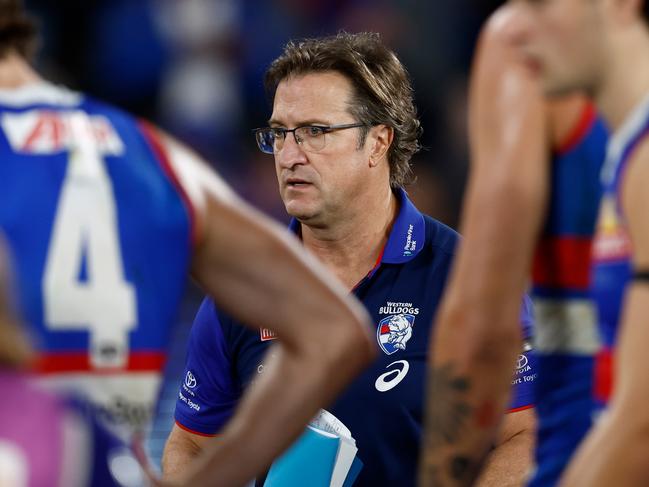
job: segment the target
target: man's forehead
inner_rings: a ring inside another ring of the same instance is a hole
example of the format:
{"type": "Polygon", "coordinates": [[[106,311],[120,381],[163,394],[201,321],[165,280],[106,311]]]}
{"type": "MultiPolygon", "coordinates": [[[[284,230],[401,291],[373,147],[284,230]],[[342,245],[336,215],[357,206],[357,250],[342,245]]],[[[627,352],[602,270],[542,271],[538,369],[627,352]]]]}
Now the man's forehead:
{"type": "Polygon", "coordinates": [[[328,71],[289,76],[279,83],[275,94],[273,110],[271,121],[286,123],[301,123],[313,121],[331,121],[331,123],[340,123],[340,116],[349,114],[348,103],[352,89],[350,81],[344,76],[336,72],[328,71]]]}

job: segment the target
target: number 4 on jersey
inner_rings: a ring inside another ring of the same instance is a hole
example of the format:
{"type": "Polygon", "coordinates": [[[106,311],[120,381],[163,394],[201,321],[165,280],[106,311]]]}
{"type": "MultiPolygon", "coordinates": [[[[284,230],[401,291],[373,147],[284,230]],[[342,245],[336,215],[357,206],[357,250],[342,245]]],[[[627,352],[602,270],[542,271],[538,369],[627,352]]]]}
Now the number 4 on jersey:
{"type": "Polygon", "coordinates": [[[89,334],[90,364],[97,368],[126,366],[128,358],[128,333],[136,327],[137,306],[134,287],[125,280],[120,247],[114,197],[111,183],[86,116],[78,112],[70,115],[69,121],[75,142],[71,151],[56,213],[45,266],[43,285],[45,326],[53,330],[87,330],[89,334]],[[85,276],[80,272],[85,262],[85,276]]]}

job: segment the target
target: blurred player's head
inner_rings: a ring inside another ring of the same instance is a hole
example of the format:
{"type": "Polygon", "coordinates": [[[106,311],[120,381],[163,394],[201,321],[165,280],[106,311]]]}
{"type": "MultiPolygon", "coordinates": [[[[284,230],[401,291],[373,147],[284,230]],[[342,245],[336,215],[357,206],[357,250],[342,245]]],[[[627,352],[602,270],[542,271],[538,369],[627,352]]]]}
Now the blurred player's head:
{"type": "Polygon", "coordinates": [[[529,66],[541,75],[547,94],[562,94],[577,90],[584,90],[594,96],[601,92],[611,72],[620,61],[620,55],[629,49],[629,39],[640,31],[647,32],[649,13],[645,0],[525,0],[514,2],[512,7],[518,10],[517,44],[521,47],[529,66]]]}
{"type": "Polygon", "coordinates": [[[363,146],[370,127],[382,124],[393,129],[394,136],[388,152],[388,159],[390,170],[390,185],[394,188],[407,184],[411,177],[410,159],[419,148],[418,139],[421,130],[413,100],[413,91],[407,72],[394,53],[385,46],[377,33],[362,33],[356,34],[340,33],[332,37],[309,39],[287,44],[282,55],[273,62],[265,75],[265,85],[270,98],[274,101],[278,85],[284,80],[312,73],[334,72],[344,76],[351,84],[351,95],[347,101],[347,109],[354,121],[365,124],[359,131],[359,147],[363,146]]]}
{"type": "Polygon", "coordinates": [[[0,59],[4,58],[8,53],[15,52],[28,59],[32,56],[35,48],[36,40],[36,29],[34,23],[27,15],[24,9],[22,0],[0,0],[0,59]]]}
{"type": "Polygon", "coordinates": [[[5,368],[16,368],[24,366],[28,364],[31,358],[31,349],[24,334],[23,333],[17,320],[10,297],[11,293],[10,284],[10,270],[9,260],[6,251],[4,238],[0,235],[0,369],[5,368]]]}

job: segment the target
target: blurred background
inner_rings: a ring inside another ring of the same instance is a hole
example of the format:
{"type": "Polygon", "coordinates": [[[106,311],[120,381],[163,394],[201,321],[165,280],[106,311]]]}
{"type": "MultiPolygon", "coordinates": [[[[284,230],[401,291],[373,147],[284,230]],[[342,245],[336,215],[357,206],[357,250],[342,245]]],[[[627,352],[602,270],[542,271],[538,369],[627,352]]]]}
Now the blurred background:
{"type": "MultiPolygon", "coordinates": [[[[416,95],[416,102],[424,130],[422,141],[425,149],[412,160],[417,181],[407,189],[420,210],[456,228],[467,168],[466,113],[467,74],[480,24],[501,2],[492,0],[83,0],[26,0],[26,5],[40,23],[41,43],[35,66],[49,79],[106,100],[139,116],[150,119],[197,150],[246,199],[272,217],[284,222],[288,221],[277,190],[272,156],[258,152],[250,129],[265,125],[272,109],[263,93],[263,72],[289,39],[327,35],[343,29],[350,32],[376,31],[399,56],[411,75],[416,95]]],[[[148,444],[152,458],[158,463],[166,436],[172,425],[176,394],[184,361],[186,339],[193,316],[203,295],[189,283],[166,373],[159,409],[148,444]]]]}

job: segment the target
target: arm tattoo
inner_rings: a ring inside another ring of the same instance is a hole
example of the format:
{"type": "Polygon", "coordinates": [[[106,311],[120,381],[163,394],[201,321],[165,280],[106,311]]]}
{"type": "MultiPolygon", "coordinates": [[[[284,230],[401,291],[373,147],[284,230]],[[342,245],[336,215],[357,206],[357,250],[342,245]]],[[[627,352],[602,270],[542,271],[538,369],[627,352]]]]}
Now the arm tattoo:
{"type": "Polygon", "coordinates": [[[461,433],[471,413],[471,408],[464,397],[471,385],[466,377],[454,377],[450,365],[446,365],[429,371],[428,391],[430,400],[428,401],[429,413],[428,432],[426,442],[427,448],[437,448],[446,444],[453,444],[461,433]]]}
{"type": "Polygon", "coordinates": [[[468,377],[456,375],[451,363],[429,369],[428,384],[427,419],[424,444],[424,452],[422,456],[420,487],[437,486],[469,486],[477,477],[483,458],[472,458],[457,451],[457,443],[467,428],[474,427],[468,423],[474,415],[474,410],[467,397],[471,387],[468,377]],[[440,450],[449,448],[455,451],[442,455],[440,450]]]}

